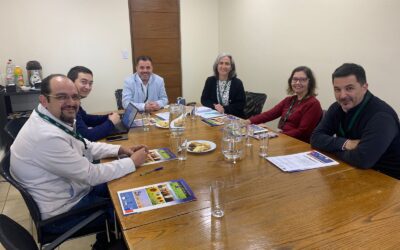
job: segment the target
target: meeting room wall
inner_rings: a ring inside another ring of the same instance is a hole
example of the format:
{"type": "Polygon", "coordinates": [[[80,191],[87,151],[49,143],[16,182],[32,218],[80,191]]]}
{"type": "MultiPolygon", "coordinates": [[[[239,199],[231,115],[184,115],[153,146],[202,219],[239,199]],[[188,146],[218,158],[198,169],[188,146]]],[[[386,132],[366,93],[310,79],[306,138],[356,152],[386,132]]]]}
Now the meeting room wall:
{"type": "Polygon", "coordinates": [[[219,23],[218,16],[218,1],[212,0],[180,0],[181,20],[181,43],[182,65],[182,89],[183,95],[187,100],[199,102],[206,78],[213,74],[212,66],[219,51],[218,44],[219,44],[218,23],[219,23]]]}
{"type": "Polygon", "coordinates": [[[51,73],[61,73],[66,74],[71,67],[78,65],[85,65],[94,72],[94,88],[90,96],[81,102],[88,112],[97,112],[115,110],[116,106],[114,92],[116,88],[122,88],[124,78],[132,72],[128,1],[124,0],[56,0],[43,0],[33,1],[15,0],[11,1],[0,0],[0,71],[4,76],[7,59],[11,58],[18,65],[25,69],[26,61],[35,60],[40,62],[43,68],[43,75],[46,76],[51,73]],[[123,60],[123,54],[127,54],[128,58],[123,60]]]}
{"type": "Polygon", "coordinates": [[[394,107],[396,111],[400,113],[400,102],[398,96],[399,85],[397,78],[400,67],[398,60],[400,56],[400,16],[397,12],[400,8],[400,1],[394,0],[337,0],[333,1],[309,0],[219,0],[219,50],[232,53],[236,60],[238,75],[243,81],[246,89],[257,92],[264,92],[269,95],[264,109],[270,108],[279,102],[286,95],[287,81],[292,69],[300,65],[307,65],[313,70],[317,79],[318,91],[318,98],[325,110],[335,100],[331,80],[331,73],[344,62],[352,62],[360,64],[365,68],[370,91],[394,107]]]}

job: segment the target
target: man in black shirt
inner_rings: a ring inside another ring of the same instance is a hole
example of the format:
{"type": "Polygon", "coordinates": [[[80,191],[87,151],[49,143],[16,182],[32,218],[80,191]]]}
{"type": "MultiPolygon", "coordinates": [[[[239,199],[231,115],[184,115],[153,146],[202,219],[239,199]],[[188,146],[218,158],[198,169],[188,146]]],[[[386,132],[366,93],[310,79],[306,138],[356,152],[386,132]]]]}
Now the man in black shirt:
{"type": "Polygon", "coordinates": [[[364,69],[359,65],[350,63],[346,63],[336,69],[332,76],[334,91],[337,102],[331,105],[320,123],[314,131],[311,137],[311,144],[314,148],[333,153],[337,155],[342,160],[356,167],[367,169],[372,168],[394,177],[400,180],[400,124],[399,119],[395,111],[386,103],[368,91],[368,86],[364,69]]]}

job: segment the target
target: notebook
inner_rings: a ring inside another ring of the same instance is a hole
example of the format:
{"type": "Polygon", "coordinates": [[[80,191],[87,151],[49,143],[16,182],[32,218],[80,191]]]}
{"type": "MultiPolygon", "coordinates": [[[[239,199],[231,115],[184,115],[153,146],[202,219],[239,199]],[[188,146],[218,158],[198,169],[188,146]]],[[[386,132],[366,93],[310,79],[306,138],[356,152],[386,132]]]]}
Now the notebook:
{"type": "Polygon", "coordinates": [[[133,123],[138,112],[138,109],[131,103],[130,102],[125,110],[125,113],[124,113],[120,122],[116,124],[114,129],[109,135],[109,136],[121,134],[126,134],[128,133],[130,128],[133,123]]]}

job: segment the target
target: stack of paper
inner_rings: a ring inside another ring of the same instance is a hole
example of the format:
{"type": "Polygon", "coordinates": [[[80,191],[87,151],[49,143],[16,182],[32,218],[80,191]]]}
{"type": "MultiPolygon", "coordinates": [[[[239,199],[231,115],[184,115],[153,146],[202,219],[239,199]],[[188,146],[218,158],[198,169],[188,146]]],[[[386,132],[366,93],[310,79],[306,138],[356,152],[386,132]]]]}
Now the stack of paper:
{"type": "Polygon", "coordinates": [[[271,157],[266,157],[267,161],[268,160],[282,170],[286,172],[290,172],[299,171],[318,168],[328,166],[335,165],[339,164],[339,163],[317,151],[313,150],[315,151],[311,151],[300,153],[288,155],[271,157]]]}
{"type": "Polygon", "coordinates": [[[156,113],[155,115],[163,120],[169,120],[169,112],[162,112],[160,113],[156,113]]]}

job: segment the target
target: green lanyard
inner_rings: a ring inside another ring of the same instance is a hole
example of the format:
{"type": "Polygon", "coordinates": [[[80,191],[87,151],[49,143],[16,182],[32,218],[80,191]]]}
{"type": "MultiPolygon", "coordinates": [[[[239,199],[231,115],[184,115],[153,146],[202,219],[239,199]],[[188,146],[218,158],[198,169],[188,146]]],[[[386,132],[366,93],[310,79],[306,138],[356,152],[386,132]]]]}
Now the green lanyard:
{"type": "Polygon", "coordinates": [[[35,110],[41,118],[42,118],[52,124],[59,128],[68,134],[83,142],[85,149],[87,149],[87,145],[83,137],[78,133],[67,128],[66,127],[50,117],[38,111],[38,109],[36,106],[35,110]]]}
{"type": "Polygon", "coordinates": [[[346,131],[344,130],[342,125],[342,121],[340,121],[339,126],[339,135],[342,137],[346,137],[346,135],[353,127],[359,116],[361,112],[364,108],[370,99],[371,99],[372,95],[370,92],[367,92],[364,99],[361,104],[359,108],[357,109],[355,113],[352,117],[347,127],[346,131]]]}

